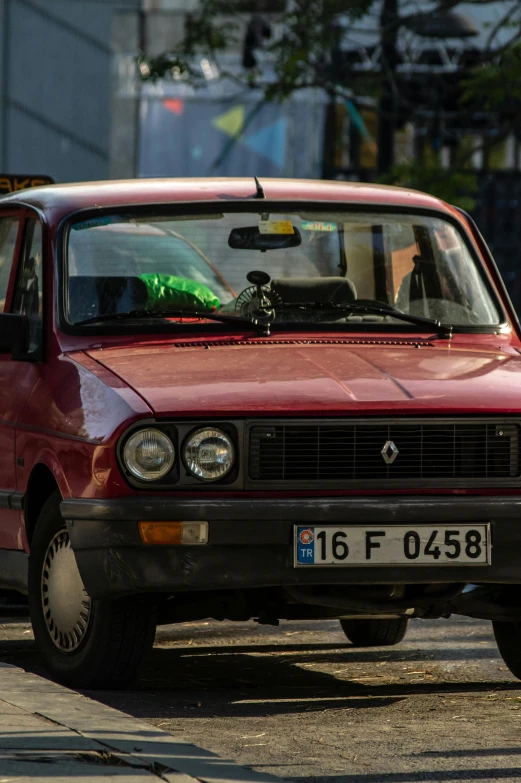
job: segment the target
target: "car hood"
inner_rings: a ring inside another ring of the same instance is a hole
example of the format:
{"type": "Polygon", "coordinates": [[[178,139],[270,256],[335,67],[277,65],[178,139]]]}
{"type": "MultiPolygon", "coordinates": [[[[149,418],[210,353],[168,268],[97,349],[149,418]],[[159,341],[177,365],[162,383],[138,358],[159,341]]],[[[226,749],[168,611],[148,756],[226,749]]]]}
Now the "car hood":
{"type": "Polygon", "coordinates": [[[438,411],[467,412],[516,412],[521,410],[521,357],[512,349],[425,344],[419,347],[413,344],[329,344],[325,341],[312,344],[243,341],[236,344],[191,343],[131,346],[89,350],[88,355],[111,371],[141,395],[157,416],[308,414],[354,414],[366,411],[434,412],[438,411]]]}

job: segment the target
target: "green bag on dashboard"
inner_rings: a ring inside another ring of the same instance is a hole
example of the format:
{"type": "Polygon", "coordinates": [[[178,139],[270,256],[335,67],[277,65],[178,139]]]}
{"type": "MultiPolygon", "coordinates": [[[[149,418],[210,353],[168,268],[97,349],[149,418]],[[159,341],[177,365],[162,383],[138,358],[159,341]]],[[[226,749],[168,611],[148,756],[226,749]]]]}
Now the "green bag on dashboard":
{"type": "Polygon", "coordinates": [[[214,310],[220,308],[220,301],[210,289],[205,285],[189,279],[172,275],[147,273],[140,275],[140,279],[146,284],[148,294],[147,308],[183,308],[197,310],[214,310]]]}

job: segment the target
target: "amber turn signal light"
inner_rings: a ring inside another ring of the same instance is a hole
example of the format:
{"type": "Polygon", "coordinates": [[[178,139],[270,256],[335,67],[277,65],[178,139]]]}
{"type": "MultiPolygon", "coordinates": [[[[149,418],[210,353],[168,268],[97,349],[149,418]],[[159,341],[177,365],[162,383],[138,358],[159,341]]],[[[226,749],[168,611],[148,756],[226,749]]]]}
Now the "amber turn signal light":
{"type": "Polygon", "coordinates": [[[161,545],[165,546],[188,545],[199,545],[208,543],[208,522],[148,522],[140,521],[138,525],[140,536],[143,543],[149,545],[161,545]]]}

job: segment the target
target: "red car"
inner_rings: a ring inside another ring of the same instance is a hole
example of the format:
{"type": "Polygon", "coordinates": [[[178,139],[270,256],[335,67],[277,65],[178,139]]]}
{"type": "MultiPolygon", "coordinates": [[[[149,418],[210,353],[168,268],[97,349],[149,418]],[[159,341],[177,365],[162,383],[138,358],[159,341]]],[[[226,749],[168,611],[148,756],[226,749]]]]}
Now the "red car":
{"type": "Polygon", "coordinates": [[[521,678],[521,331],[492,258],[469,216],[422,193],[369,185],[286,180],[210,179],[107,182],[35,188],[0,198],[0,375],[1,502],[0,519],[0,587],[27,593],[35,637],[52,677],[77,687],[116,687],[130,681],[153,642],[156,625],[210,617],[278,624],[279,619],[339,619],[348,638],[357,645],[391,645],[403,639],[409,619],[457,614],[492,620],[501,655],[514,674],[521,678]]]}

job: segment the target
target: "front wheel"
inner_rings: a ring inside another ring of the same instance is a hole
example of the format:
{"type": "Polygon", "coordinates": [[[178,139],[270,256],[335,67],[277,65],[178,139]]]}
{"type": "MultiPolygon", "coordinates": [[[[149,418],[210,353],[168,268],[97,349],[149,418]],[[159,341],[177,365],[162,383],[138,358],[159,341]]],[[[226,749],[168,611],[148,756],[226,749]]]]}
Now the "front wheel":
{"type": "Polygon", "coordinates": [[[349,640],[356,646],[362,647],[379,646],[391,646],[399,643],[404,639],[408,625],[408,618],[395,618],[391,619],[371,618],[369,619],[350,619],[340,620],[341,627],[349,640]]]}
{"type": "Polygon", "coordinates": [[[492,624],[497,645],[502,658],[509,670],[519,679],[521,679],[521,622],[493,622],[492,624]]]}
{"type": "Polygon", "coordinates": [[[128,684],[136,675],[143,658],[153,645],[156,625],[155,604],[146,596],[126,597],[112,601],[91,599],[85,591],[67,531],[59,509],[60,496],[56,493],[43,506],[33,536],[29,561],[29,608],[36,643],[52,676],[63,684],[76,688],[117,688],[128,684]]]}

